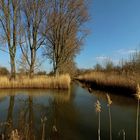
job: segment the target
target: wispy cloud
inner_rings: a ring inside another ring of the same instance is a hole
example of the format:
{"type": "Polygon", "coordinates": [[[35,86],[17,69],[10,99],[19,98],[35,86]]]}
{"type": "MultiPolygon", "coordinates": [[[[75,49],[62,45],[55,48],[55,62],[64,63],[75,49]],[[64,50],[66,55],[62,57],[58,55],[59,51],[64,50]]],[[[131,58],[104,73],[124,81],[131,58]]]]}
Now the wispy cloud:
{"type": "Polygon", "coordinates": [[[110,60],[111,61],[116,65],[118,65],[120,60],[116,58],[112,58],[108,56],[97,56],[96,59],[97,63],[99,63],[104,64],[106,60],[110,60]]]}
{"type": "Polygon", "coordinates": [[[111,52],[113,53],[108,56],[104,54],[102,55],[96,56],[96,58],[95,58],[97,63],[104,64],[107,60],[111,60],[115,65],[118,65],[120,62],[122,58],[127,59],[129,59],[129,56],[132,54],[137,52],[139,50],[135,49],[130,49],[132,48],[127,49],[123,48],[123,49],[116,50],[113,52],[111,52]]]}
{"type": "Polygon", "coordinates": [[[138,51],[135,49],[119,49],[121,50],[117,50],[116,52],[121,55],[127,55],[132,54],[138,51]]]}
{"type": "Polygon", "coordinates": [[[106,56],[97,56],[96,59],[98,61],[102,61],[110,58],[106,56]]]}

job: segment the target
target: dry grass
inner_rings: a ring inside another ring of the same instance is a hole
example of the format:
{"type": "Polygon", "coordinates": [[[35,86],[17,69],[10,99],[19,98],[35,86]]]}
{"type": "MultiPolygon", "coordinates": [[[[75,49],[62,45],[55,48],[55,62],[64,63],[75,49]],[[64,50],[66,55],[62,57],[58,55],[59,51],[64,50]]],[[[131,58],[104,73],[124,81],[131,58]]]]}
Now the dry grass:
{"type": "Polygon", "coordinates": [[[0,89],[16,89],[20,88],[24,89],[29,88],[46,89],[67,89],[71,86],[70,85],[71,80],[69,75],[67,74],[63,75],[57,76],[56,77],[50,76],[51,77],[45,76],[37,76],[31,79],[27,77],[23,76],[25,77],[17,77],[16,80],[12,81],[10,81],[8,77],[0,77],[0,89]]]}
{"type": "Polygon", "coordinates": [[[135,76],[131,76],[121,75],[111,73],[97,72],[89,72],[91,73],[84,74],[79,76],[78,79],[79,80],[86,83],[93,83],[94,86],[94,84],[96,85],[100,85],[100,87],[102,86],[107,87],[118,88],[116,87],[121,88],[119,87],[123,88],[135,90],[136,88],[137,83],[139,80],[139,76],[133,77],[135,76]]]}
{"type": "Polygon", "coordinates": [[[79,79],[91,82],[93,81],[97,81],[95,82],[100,83],[108,85],[122,85],[126,86],[124,85],[129,86],[127,85],[131,86],[135,86],[136,84],[136,83],[132,77],[125,76],[114,74],[99,72],[90,72],[92,73],[83,74],[85,75],[81,75],[77,78],[79,79]]]}

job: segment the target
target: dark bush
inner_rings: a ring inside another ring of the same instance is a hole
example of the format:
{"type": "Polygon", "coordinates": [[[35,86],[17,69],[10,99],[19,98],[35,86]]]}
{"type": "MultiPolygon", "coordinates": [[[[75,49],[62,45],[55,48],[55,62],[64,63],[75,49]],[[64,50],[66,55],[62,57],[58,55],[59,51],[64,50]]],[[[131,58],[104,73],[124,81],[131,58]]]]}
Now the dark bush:
{"type": "Polygon", "coordinates": [[[8,69],[4,67],[0,67],[0,75],[9,75],[9,73],[8,69]]]}

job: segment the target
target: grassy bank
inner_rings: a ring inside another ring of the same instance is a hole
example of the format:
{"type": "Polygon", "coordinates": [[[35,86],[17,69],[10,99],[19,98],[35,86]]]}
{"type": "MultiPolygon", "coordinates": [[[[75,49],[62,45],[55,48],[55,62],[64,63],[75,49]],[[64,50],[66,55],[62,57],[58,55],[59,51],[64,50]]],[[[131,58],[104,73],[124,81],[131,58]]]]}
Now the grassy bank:
{"type": "Polygon", "coordinates": [[[35,76],[35,77],[31,79],[27,77],[23,76],[17,77],[16,80],[10,81],[8,77],[0,77],[0,89],[14,89],[12,88],[17,89],[21,88],[24,89],[32,88],[43,89],[67,89],[71,86],[70,85],[71,80],[69,75],[65,74],[66,75],[55,76],[57,77],[49,76],[51,77],[45,76],[35,76]]]}
{"type": "Polygon", "coordinates": [[[97,89],[105,91],[110,92],[127,95],[132,95],[136,93],[136,87],[137,83],[139,80],[138,76],[131,76],[121,75],[113,73],[97,72],[91,72],[89,73],[88,73],[78,76],[77,80],[78,80],[83,83],[87,85],[89,87],[95,89],[97,89]]]}

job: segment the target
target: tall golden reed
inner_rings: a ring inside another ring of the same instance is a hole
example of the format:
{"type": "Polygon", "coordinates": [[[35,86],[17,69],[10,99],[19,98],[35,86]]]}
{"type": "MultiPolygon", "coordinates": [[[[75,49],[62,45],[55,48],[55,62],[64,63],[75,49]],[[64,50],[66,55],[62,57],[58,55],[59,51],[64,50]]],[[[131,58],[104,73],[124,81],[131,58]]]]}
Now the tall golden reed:
{"type": "Polygon", "coordinates": [[[107,94],[106,93],[107,99],[108,104],[107,104],[109,111],[109,119],[110,133],[110,140],[112,140],[112,125],[111,112],[111,107],[112,101],[109,95],[107,94]]]}
{"type": "Polygon", "coordinates": [[[136,84],[136,80],[138,80],[139,76],[134,77],[128,76],[130,77],[123,75],[121,75],[113,73],[98,72],[94,72],[94,71],[92,72],[88,72],[90,73],[83,74],[79,76],[78,77],[79,80],[82,80],[86,82],[92,82],[90,83],[94,82],[99,85],[111,86],[115,87],[116,86],[120,86],[134,88],[135,90],[136,84]]]}
{"type": "Polygon", "coordinates": [[[95,102],[95,107],[96,111],[98,114],[98,140],[100,140],[100,115],[101,109],[101,105],[98,99],[96,103],[95,102]]]}
{"type": "Polygon", "coordinates": [[[44,118],[41,118],[42,130],[42,136],[41,140],[45,140],[45,127],[47,119],[46,115],[44,118]]]}
{"type": "Polygon", "coordinates": [[[124,140],[125,140],[125,136],[126,134],[124,129],[122,129],[119,133],[119,137],[122,133],[123,139],[124,140]]]}
{"type": "Polygon", "coordinates": [[[28,77],[17,77],[16,80],[14,80],[10,81],[8,77],[0,77],[0,89],[14,89],[12,88],[16,89],[21,88],[26,89],[30,88],[47,89],[67,89],[71,86],[70,85],[71,80],[69,75],[67,74],[63,75],[57,76],[56,77],[50,76],[35,76],[35,77],[31,79],[28,77]]]}

